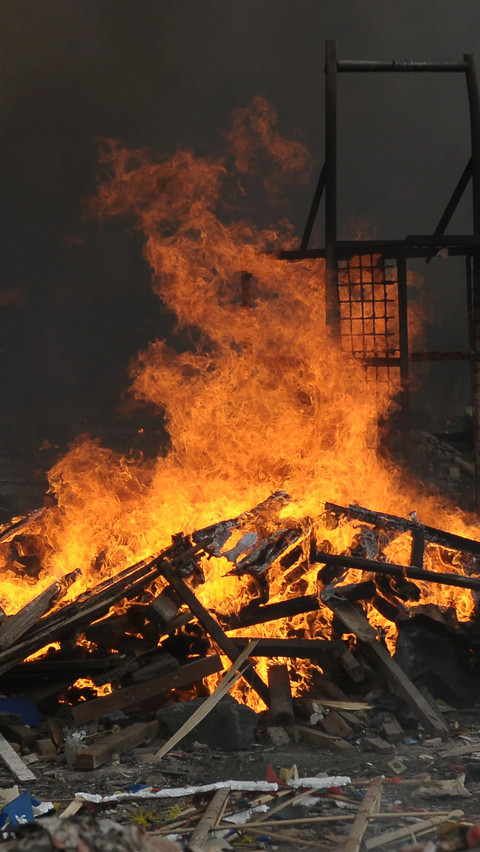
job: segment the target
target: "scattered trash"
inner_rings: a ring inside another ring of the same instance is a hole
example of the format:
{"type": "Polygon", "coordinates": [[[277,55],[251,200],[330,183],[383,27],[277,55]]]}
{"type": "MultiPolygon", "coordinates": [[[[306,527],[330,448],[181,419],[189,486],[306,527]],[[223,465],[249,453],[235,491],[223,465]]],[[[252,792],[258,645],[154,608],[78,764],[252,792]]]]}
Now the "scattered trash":
{"type": "Polygon", "coordinates": [[[472,793],[468,791],[464,784],[465,780],[465,773],[452,780],[446,780],[430,782],[429,786],[421,786],[412,793],[412,798],[433,799],[451,796],[471,797],[472,793]]]}

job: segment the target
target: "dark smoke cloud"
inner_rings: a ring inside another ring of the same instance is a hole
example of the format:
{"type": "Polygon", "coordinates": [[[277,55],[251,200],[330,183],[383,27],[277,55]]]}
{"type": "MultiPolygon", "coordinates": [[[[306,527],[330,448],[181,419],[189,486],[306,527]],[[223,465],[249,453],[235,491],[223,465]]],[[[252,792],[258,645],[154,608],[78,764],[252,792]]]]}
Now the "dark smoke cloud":
{"type": "MultiPolygon", "coordinates": [[[[4,440],[19,434],[34,445],[55,432],[87,427],[95,420],[111,417],[127,384],[126,371],[129,360],[148,340],[168,333],[169,319],[159,311],[138,241],[116,223],[102,228],[82,218],[82,201],[94,192],[98,171],[96,138],[119,137],[129,144],[173,151],[178,144],[194,147],[201,155],[219,150],[230,112],[260,94],[268,99],[279,114],[283,132],[304,142],[318,163],[309,186],[293,188],[284,206],[300,234],[323,155],[323,63],[325,38],[338,38],[340,56],[352,58],[458,60],[464,52],[476,52],[480,65],[480,8],[476,0],[456,4],[442,0],[265,0],[135,0],[1,0],[0,5],[0,187],[0,360],[1,426],[4,440]]],[[[431,231],[468,157],[468,111],[462,78],[387,76],[340,80],[339,157],[341,171],[339,197],[341,233],[351,234],[359,220],[374,223],[379,237],[431,231]]],[[[465,346],[464,305],[459,265],[436,261],[429,269],[426,287],[437,302],[437,324],[428,341],[432,346],[465,346]]],[[[466,199],[452,230],[470,230],[470,210],[466,199]]],[[[464,401],[468,384],[466,374],[456,371],[458,406],[464,401]]]]}

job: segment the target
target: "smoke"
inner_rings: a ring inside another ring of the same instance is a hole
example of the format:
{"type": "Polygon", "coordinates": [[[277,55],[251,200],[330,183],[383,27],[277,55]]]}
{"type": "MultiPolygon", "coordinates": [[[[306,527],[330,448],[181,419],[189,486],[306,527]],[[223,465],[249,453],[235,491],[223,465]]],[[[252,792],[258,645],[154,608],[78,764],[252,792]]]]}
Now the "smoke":
{"type": "MultiPolygon", "coordinates": [[[[0,373],[2,447],[17,438],[33,448],[45,438],[71,438],[71,432],[112,417],[128,381],[127,369],[132,356],[152,339],[170,335],[171,317],[158,311],[137,234],[126,238],[120,223],[107,223],[101,232],[95,223],[82,221],[82,201],[96,191],[98,137],[122,138],[126,144],[173,153],[179,144],[207,157],[219,150],[228,114],[260,95],[275,107],[284,136],[297,139],[310,151],[315,162],[309,182],[291,187],[274,211],[278,222],[287,215],[300,235],[323,158],[323,45],[325,38],[338,38],[340,57],[459,60],[464,52],[480,53],[480,10],[475,0],[463,0],[461,11],[445,0],[369,0],[292,1],[287,0],[168,2],[117,0],[2,0],[0,84],[2,187],[1,198],[0,373]]],[[[346,236],[353,221],[366,217],[374,221],[378,238],[432,230],[469,155],[468,116],[463,80],[459,77],[391,75],[347,77],[339,84],[339,227],[346,236]]],[[[464,307],[450,297],[461,285],[460,270],[437,276],[438,262],[429,266],[426,289],[436,300],[436,324],[443,348],[465,346],[464,307]]],[[[451,230],[469,232],[470,212],[466,199],[451,230]]],[[[248,212],[267,217],[256,195],[248,212]]]]}

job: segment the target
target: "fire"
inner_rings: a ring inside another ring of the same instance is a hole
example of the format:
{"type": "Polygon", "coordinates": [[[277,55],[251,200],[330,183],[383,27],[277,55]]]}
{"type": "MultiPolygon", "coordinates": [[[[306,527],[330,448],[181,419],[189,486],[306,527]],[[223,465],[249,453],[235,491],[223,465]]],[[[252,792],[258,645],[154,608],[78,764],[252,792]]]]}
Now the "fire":
{"type": "MultiPolygon", "coordinates": [[[[320,262],[284,263],[274,251],[294,246],[293,228],[287,223],[262,229],[234,214],[244,195],[244,174],[259,172],[268,153],[272,164],[268,172],[267,191],[276,190],[289,175],[303,180],[311,160],[301,143],[285,139],[277,131],[275,114],[265,100],[256,98],[251,108],[237,111],[227,136],[231,151],[221,159],[203,158],[181,148],[168,158],[126,148],[114,140],[106,144],[100,160],[109,172],[90,206],[100,220],[119,215],[144,235],[144,252],[159,299],[175,315],[182,343],[174,350],[161,340],[153,341],[131,367],[133,400],[154,403],[165,418],[171,444],[155,462],[121,456],[84,436],[50,472],[50,483],[58,502],[29,530],[29,541],[39,555],[41,566],[38,582],[22,577],[9,545],[1,545],[2,605],[12,613],[56,578],[80,566],[83,573],[70,595],[166,547],[175,531],[188,533],[225,518],[233,517],[282,488],[293,497],[283,512],[284,518],[308,518],[320,541],[329,541],[338,553],[350,546],[359,524],[343,521],[333,530],[324,520],[324,502],[354,503],[404,516],[415,508],[421,521],[479,539],[478,530],[456,509],[425,495],[402,470],[378,452],[378,421],[390,411],[393,400],[386,387],[366,384],[363,367],[345,352],[326,326],[324,310],[324,270],[320,262]]],[[[225,576],[231,565],[224,557],[204,560],[206,583],[195,590],[205,606],[234,612],[251,598],[250,579],[225,576]]],[[[256,635],[290,635],[295,630],[311,638],[329,622],[322,611],[255,628],[256,635]]],[[[461,618],[468,618],[473,606],[470,591],[421,584],[423,600],[457,608],[461,618]]],[[[410,538],[402,535],[385,549],[392,562],[409,563],[410,538]]],[[[284,588],[283,574],[277,569],[269,572],[271,602],[296,593],[284,588]]],[[[302,593],[315,593],[317,565],[302,577],[302,593]]],[[[463,570],[461,565],[440,565],[440,551],[427,553],[428,567],[463,570]]],[[[371,620],[378,625],[383,619],[372,609],[371,620]]]]}

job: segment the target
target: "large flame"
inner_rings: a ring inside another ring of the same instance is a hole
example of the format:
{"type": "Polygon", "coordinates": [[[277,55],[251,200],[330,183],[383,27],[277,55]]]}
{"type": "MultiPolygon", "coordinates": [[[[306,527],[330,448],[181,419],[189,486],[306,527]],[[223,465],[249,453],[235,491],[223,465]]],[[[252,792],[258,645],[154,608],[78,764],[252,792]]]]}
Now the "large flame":
{"type": "MultiPolygon", "coordinates": [[[[228,138],[232,152],[223,159],[198,158],[192,151],[180,149],[171,157],[157,157],[109,141],[101,158],[109,172],[91,205],[99,218],[122,216],[145,236],[145,258],[152,268],[154,289],[165,306],[175,314],[184,344],[173,350],[163,340],[154,341],[132,367],[132,393],[137,400],[154,403],[165,417],[171,445],[154,463],[121,456],[85,437],[50,471],[50,482],[59,502],[31,529],[43,563],[38,583],[20,576],[8,546],[3,547],[2,603],[8,612],[14,611],[55,578],[80,566],[86,586],[162,549],[175,531],[189,532],[246,510],[281,488],[294,498],[285,514],[312,518],[320,536],[342,551],[350,545],[357,527],[345,521],[334,530],[323,527],[323,502],[356,503],[403,516],[415,508],[424,522],[479,539],[478,532],[455,507],[446,507],[421,492],[399,467],[378,452],[378,423],[392,405],[391,389],[366,383],[363,367],[346,353],[325,325],[323,267],[321,261],[286,263],[273,250],[294,245],[290,225],[261,229],[235,217],[235,201],[244,193],[243,174],[260,169],[268,152],[272,162],[265,185],[270,192],[290,175],[302,180],[311,161],[301,143],[285,139],[277,132],[275,114],[265,100],[256,97],[250,109],[236,112],[228,138]]],[[[249,599],[248,579],[224,576],[229,565],[224,558],[205,561],[206,584],[196,590],[203,603],[225,611],[234,610],[249,599]]],[[[460,617],[468,618],[474,604],[468,590],[422,585],[423,600],[457,607],[460,617]]],[[[291,624],[270,624],[255,630],[284,635],[296,627],[313,637],[325,616],[317,613],[296,617],[291,624]]],[[[388,545],[387,558],[408,564],[410,541],[405,535],[388,545]]],[[[286,596],[282,577],[270,573],[271,601],[286,596]]],[[[315,570],[305,576],[304,592],[315,592],[315,570]]],[[[452,571],[452,565],[439,565],[439,550],[430,566],[452,571]]],[[[372,621],[381,623],[381,616],[372,612],[372,621]]]]}

